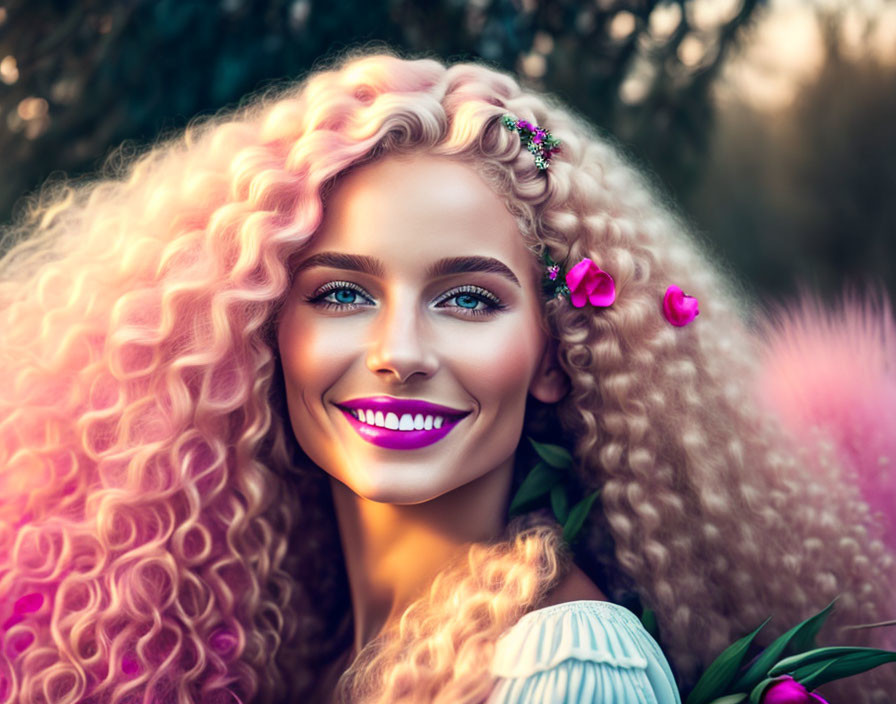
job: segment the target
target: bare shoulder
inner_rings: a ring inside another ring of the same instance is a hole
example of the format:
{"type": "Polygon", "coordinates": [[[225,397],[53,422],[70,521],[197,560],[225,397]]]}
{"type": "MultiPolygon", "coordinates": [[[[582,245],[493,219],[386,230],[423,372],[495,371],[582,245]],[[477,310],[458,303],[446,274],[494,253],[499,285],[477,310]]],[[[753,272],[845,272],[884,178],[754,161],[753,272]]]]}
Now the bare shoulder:
{"type": "Polygon", "coordinates": [[[573,564],[569,572],[557,586],[549,593],[545,600],[540,606],[545,607],[568,602],[582,600],[589,600],[606,601],[607,597],[577,565],[573,564]]]}

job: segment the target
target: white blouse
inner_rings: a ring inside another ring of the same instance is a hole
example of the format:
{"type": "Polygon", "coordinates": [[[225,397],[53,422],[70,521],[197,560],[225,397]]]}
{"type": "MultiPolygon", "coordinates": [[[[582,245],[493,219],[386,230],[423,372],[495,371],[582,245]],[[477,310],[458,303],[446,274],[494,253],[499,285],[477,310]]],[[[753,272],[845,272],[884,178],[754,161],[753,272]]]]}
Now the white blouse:
{"type": "Polygon", "coordinates": [[[498,640],[490,672],[499,679],[487,702],[493,704],[680,704],[681,700],[671,670],[657,643],[644,628],[639,619],[628,609],[606,601],[575,601],[551,606],[526,614],[498,640]]]}

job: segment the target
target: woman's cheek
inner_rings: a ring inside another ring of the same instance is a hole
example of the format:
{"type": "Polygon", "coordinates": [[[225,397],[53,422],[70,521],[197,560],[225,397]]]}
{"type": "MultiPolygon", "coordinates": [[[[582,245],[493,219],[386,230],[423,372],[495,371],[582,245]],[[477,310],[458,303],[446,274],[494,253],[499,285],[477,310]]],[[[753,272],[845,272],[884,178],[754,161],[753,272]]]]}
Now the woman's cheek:
{"type": "Polygon", "coordinates": [[[527,327],[520,324],[502,326],[481,335],[469,334],[458,338],[457,352],[452,357],[456,360],[461,360],[465,385],[473,394],[499,400],[505,397],[511,401],[526,397],[530,379],[537,363],[539,351],[539,340],[534,339],[527,327]]]}

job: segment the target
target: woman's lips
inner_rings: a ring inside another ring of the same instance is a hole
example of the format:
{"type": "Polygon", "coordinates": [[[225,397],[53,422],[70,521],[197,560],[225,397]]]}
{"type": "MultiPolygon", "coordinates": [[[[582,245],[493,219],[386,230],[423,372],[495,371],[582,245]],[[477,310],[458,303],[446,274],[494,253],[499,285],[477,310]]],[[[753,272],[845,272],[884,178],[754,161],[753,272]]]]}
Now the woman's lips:
{"type": "Polygon", "coordinates": [[[376,446],[391,449],[419,449],[443,439],[468,412],[416,399],[402,399],[382,396],[355,399],[337,404],[351,425],[362,438],[376,446]]]}

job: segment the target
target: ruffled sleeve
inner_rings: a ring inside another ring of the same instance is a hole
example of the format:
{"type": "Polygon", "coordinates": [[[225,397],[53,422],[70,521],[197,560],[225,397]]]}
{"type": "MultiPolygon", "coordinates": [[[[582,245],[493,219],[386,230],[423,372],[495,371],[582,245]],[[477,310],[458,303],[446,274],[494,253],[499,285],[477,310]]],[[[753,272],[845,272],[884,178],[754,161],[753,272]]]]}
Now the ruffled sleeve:
{"type": "Polygon", "coordinates": [[[487,704],[680,704],[680,698],[669,665],[654,639],[645,630],[636,616],[625,608],[609,602],[593,601],[575,601],[556,605],[528,613],[499,639],[490,670],[497,680],[487,704]]]}

